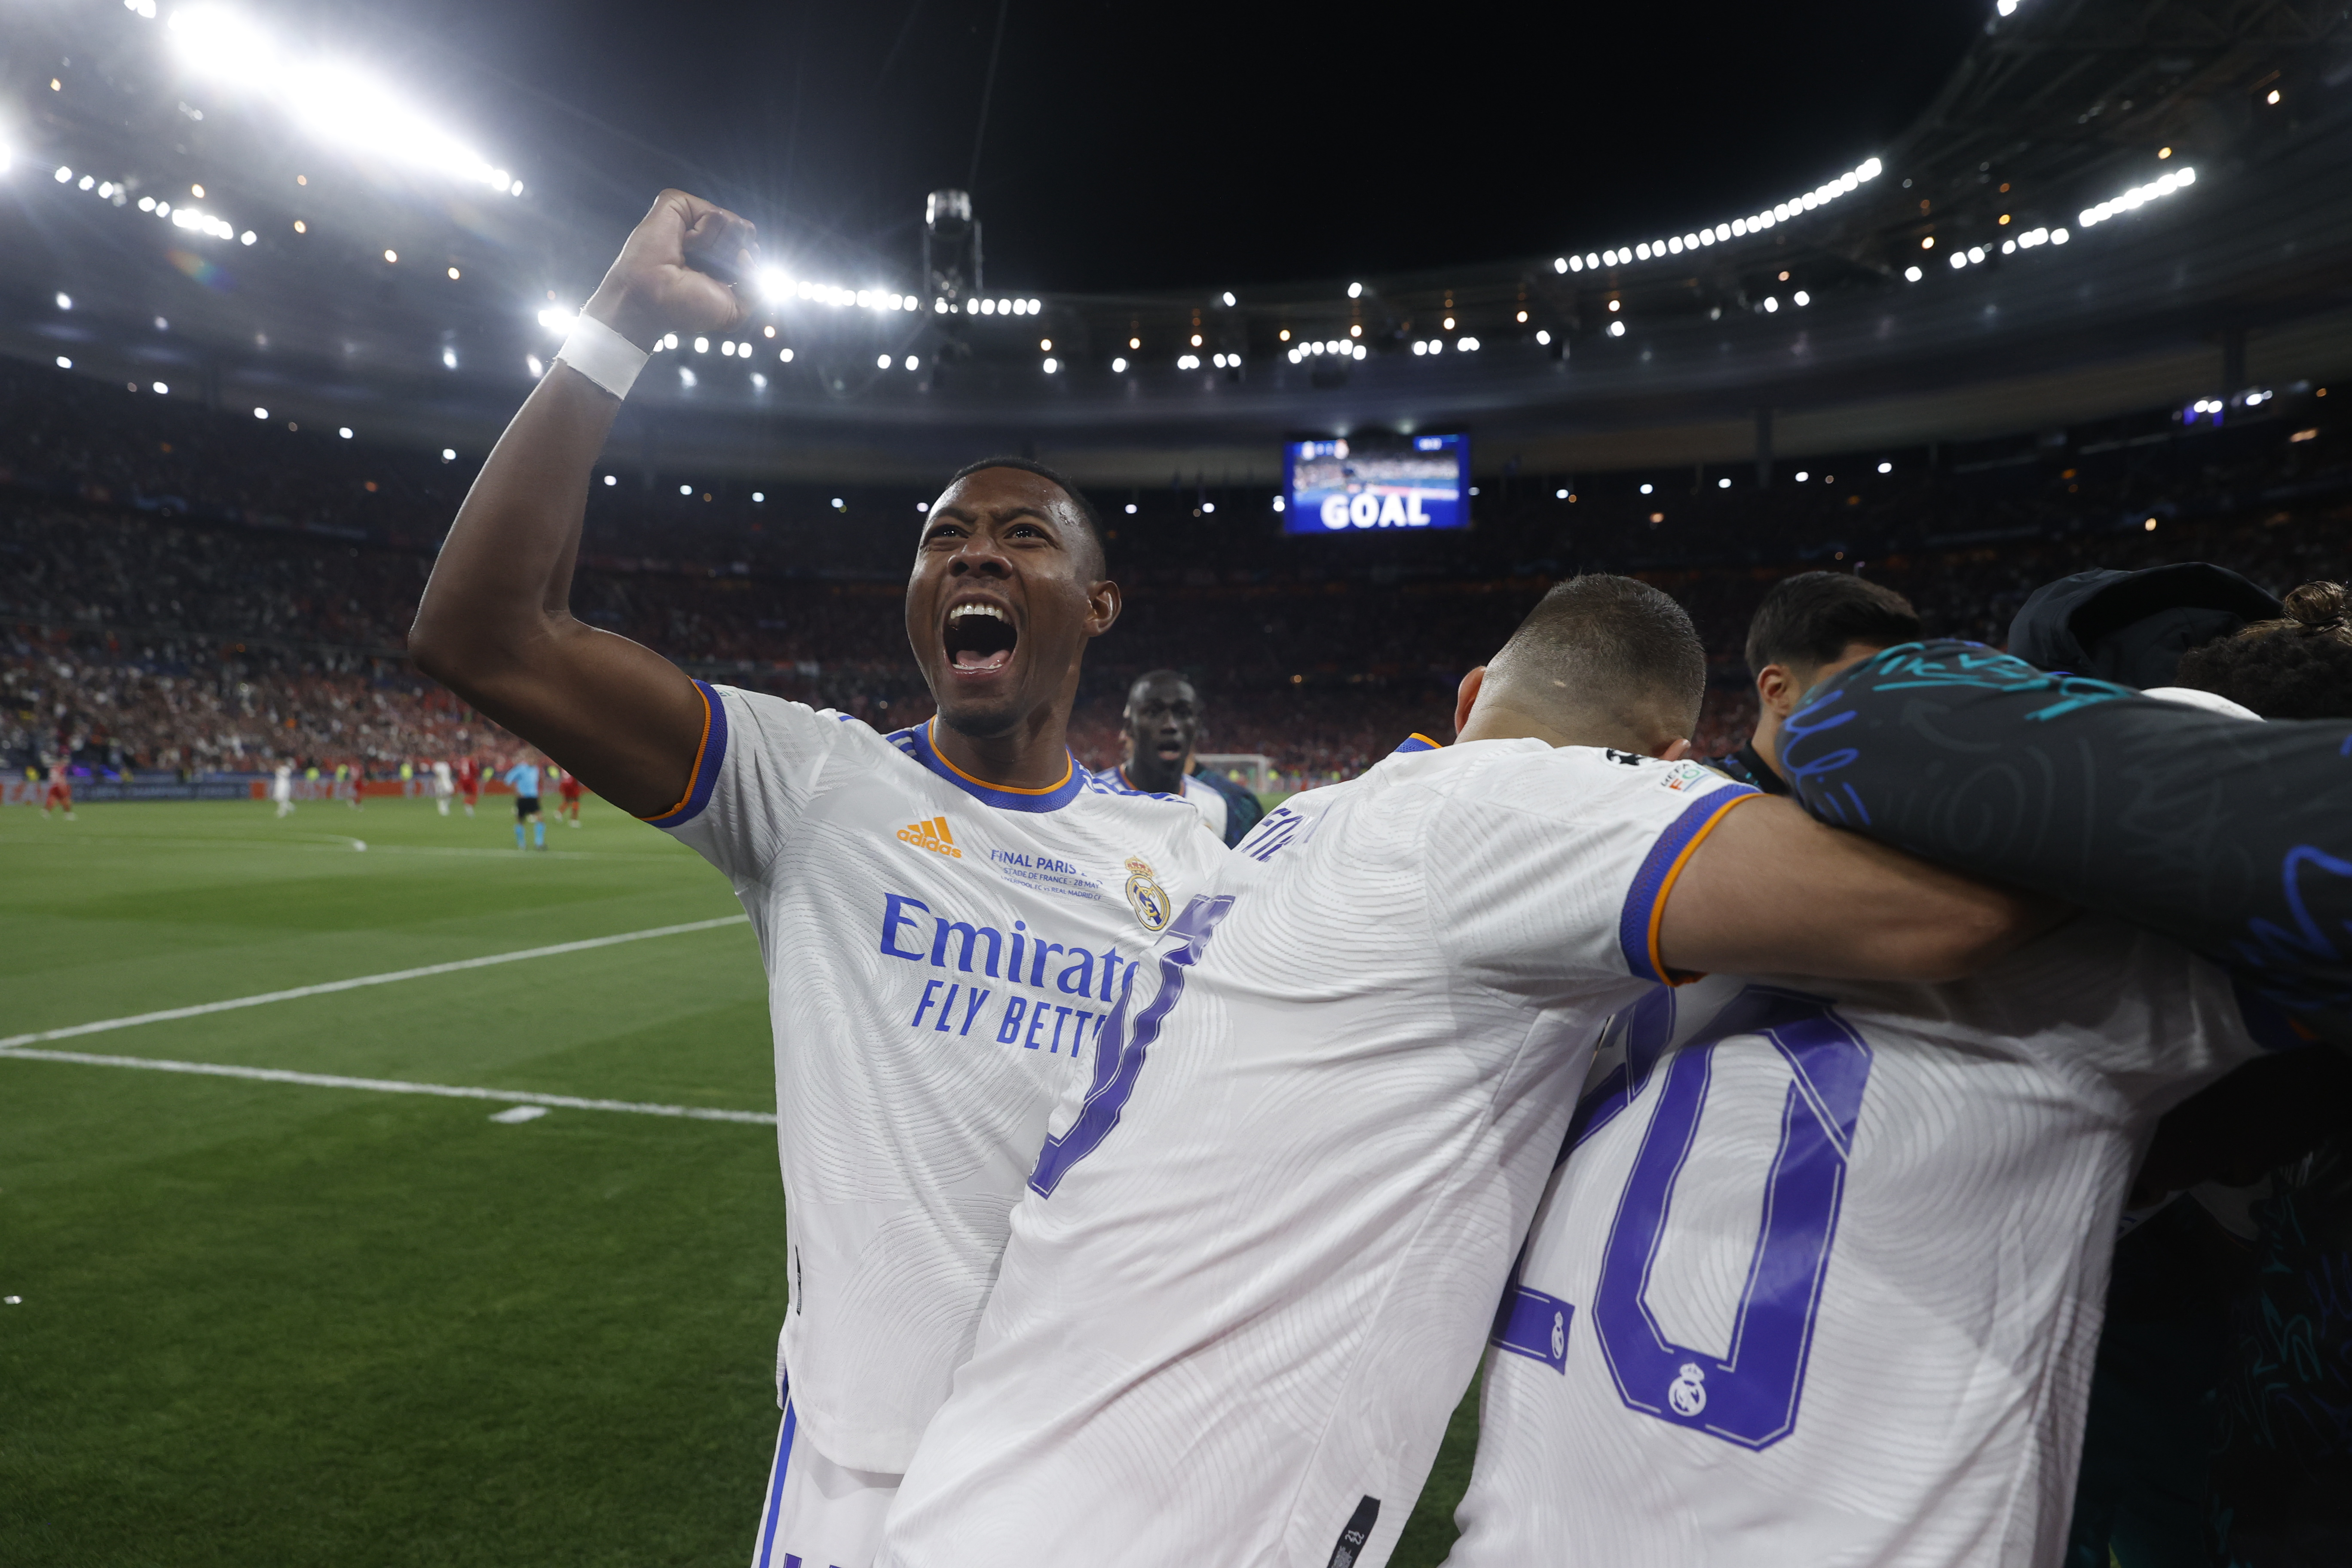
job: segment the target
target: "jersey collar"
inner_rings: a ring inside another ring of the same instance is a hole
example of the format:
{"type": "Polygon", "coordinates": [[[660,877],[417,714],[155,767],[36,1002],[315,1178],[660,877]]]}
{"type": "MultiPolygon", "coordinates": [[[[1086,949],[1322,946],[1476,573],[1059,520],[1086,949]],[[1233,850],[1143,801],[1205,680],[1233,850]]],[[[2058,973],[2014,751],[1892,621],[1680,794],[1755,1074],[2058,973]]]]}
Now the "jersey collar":
{"type": "MultiPolygon", "coordinates": [[[[1147,792],[1133,784],[1125,773],[1123,764],[1117,764],[1107,775],[1110,787],[1117,793],[1159,799],[1180,799],[1178,795],[1162,792],[1147,792]]],[[[1103,774],[1097,774],[1099,779],[1107,776],[1103,774]]]]}
{"type": "Polygon", "coordinates": [[[1443,744],[1417,732],[1413,732],[1395,749],[1394,754],[1400,754],[1441,749],[1443,744]]]}
{"type": "Polygon", "coordinates": [[[1066,771],[1060,782],[1041,790],[996,785],[962,772],[938,752],[930,739],[935,719],[900,732],[908,740],[906,750],[923,766],[984,804],[1004,809],[1041,814],[1060,809],[1083,792],[1085,776],[1074,755],[1066,753],[1066,771]]]}

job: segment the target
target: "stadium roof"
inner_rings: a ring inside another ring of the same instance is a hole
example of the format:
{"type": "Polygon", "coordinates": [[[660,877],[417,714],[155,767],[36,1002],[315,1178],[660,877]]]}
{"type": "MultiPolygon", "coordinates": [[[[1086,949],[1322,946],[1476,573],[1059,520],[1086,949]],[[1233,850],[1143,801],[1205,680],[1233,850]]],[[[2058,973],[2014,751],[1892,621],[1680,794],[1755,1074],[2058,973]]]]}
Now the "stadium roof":
{"type": "MultiPolygon", "coordinates": [[[[753,330],[656,361],[624,429],[646,466],[683,457],[728,470],[870,478],[994,446],[1041,447],[1091,478],[1265,473],[1280,435],[1372,426],[1476,428],[1482,461],[1559,468],[1740,457],[1769,429],[1780,451],[1977,434],[2244,389],[2229,379],[2329,374],[2352,352],[2339,282],[2352,251],[2352,195],[2343,191],[2351,38],[2340,5],[1986,0],[1980,29],[1935,98],[1899,135],[1717,197],[1704,171],[1611,216],[1561,217],[1558,251],[1239,286],[1017,292],[921,279],[910,236],[855,237],[799,213],[777,223],[753,330]]],[[[664,160],[610,126],[547,106],[534,141],[571,126],[576,145],[541,174],[435,102],[449,84],[401,78],[397,58],[354,67],[298,31],[266,31],[217,8],[131,1],[45,17],[59,62],[16,121],[0,240],[17,286],[0,290],[0,349],[229,406],[265,403],[384,438],[480,448],[529,385],[619,238],[618,187],[664,160]]],[[[1443,211],[1425,174],[1400,184],[1402,207],[1443,211]]],[[[1321,170],[1297,172],[1301,219],[1318,210],[1321,170]]]]}

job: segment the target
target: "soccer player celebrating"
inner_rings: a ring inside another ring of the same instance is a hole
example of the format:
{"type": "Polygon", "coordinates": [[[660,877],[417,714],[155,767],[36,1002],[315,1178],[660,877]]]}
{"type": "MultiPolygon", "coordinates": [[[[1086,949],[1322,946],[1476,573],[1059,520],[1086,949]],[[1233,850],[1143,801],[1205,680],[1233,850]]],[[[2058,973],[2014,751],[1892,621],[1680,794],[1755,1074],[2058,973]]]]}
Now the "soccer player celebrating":
{"type": "Polygon", "coordinates": [[[2155,930],[2234,973],[2310,1030],[2352,1044],[2352,727],[2340,720],[2250,723],[2100,679],[2046,671],[1976,644],[1937,639],[1891,647],[1826,681],[1790,720],[1780,742],[1780,771],[1814,816],[1969,872],[2073,900],[2155,930]]]}
{"type": "Polygon", "coordinates": [[[1465,679],[1452,749],[1415,738],[1358,780],[1293,797],[1225,858],[1210,892],[1189,901],[1103,1033],[1091,1076],[1057,1107],[975,1346],[907,1476],[880,1561],[898,1568],[1052,1563],[1372,1564],[1386,1561],[1470,1375],[1603,1019],[1687,969],[1795,967],[1849,976],[1948,976],[1980,963],[2030,929],[2031,913],[2005,896],[1806,821],[1801,812],[1681,758],[1705,692],[1705,654],[1686,616],[1661,593],[1627,578],[1583,577],[1553,589],[1486,668],[1465,679]]]}
{"type": "Polygon", "coordinates": [[[747,314],[734,290],[688,259],[740,275],[753,265],[750,226],[712,205],[672,190],[658,197],[478,478],[434,569],[409,646],[419,667],[580,774],[603,797],[677,836],[730,879],[752,921],[770,975],[791,1301],[778,1352],[782,1425],[756,1551],[761,1567],[801,1562],[865,1568],[898,1479],[968,1349],[1009,1223],[1062,1082],[1090,1067],[1105,1020],[1160,931],[1224,853],[1190,809],[1103,790],[1070,754],[1065,736],[1085,649],[1118,615],[1093,512],[1071,486],[1035,464],[992,458],[953,476],[916,535],[904,624],[939,713],[930,722],[886,736],[846,716],[694,680],[648,649],[575,619],[566,607],[592,470],[634,373],[661,334],[723,331],[747,314]]]}
{"type": "Polygon", "coordinates": [[[1751,620],[1745,652],[1759,699],[1759,718],[1748,742],[1712,764],[1734,778],[1770,794],[1788,795],[1790,787],[1773,768],[1781,728],[1809,690],[1825,678],[1889,647],[1918,639],[1921,623],[1908,601],[1894,591],[1848,573],[1809,572],[1780,579],[1767,590],[1751,620]]]}
{"type": "Polygon", "coordinates": [[[1133,682],[1122,717],[1122,732],[1128,747],[1128,760],[1099,776],[1114,790],[1179,796],[1194,805],[1211,830],[1228,846],[1237,845],[1264,816],[1264,806],[1254,794],[1216,775],[1194,772],[1193,751],[1201,726],[1201,703],[1192,684],[1177,670],[1151,670],[1133,682]]]}
{"type": "MultiPolygon", "coordinates": [[[[1584,1559],[1670,1568],[1721,1563],[2058,1563],[2063,1556],[2116,1225],[2134,1170],[2163,1111],[2258,1050],[2226,973],[2169,942],[2105,916],[2087,915],[1961,983],[1930,985],[1722,974],[1645,997],[1614,1021],[1503,1309],[1484,1379],[1478,1452],[1451,1568],[1507,1568],[1584,1559]]],[[[2256,1014],[2270,1044],[2296,1044],[2275,1012],[2256,1014]]]]}
{"type": "Polygon", "coordinates": [[[516,791],[516,819],[514,830],[518,850],[525,849],[525,825],[529,824],[534,833],[536,847],[545,848],[544,822],[541,808],[541,769],[527,757],[519,757],[501,777],[516,791]]]}

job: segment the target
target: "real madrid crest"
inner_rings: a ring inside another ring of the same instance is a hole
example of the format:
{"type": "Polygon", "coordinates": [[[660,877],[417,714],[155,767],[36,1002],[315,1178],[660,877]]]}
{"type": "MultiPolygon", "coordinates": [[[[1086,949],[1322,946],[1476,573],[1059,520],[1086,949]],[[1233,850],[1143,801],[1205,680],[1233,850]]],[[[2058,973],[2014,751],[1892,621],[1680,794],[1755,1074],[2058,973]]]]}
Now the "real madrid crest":
{"type": "Polygon", "coordinates": [[[1125,885],[1125,895],[1139,921],[1147,930],[1156,932],[1164,929],[1173,916],[1170,897],[1156,880],[1152,867],[1139,857],[1130,857],[1124,862],[1130,874],[1125,885]]]}

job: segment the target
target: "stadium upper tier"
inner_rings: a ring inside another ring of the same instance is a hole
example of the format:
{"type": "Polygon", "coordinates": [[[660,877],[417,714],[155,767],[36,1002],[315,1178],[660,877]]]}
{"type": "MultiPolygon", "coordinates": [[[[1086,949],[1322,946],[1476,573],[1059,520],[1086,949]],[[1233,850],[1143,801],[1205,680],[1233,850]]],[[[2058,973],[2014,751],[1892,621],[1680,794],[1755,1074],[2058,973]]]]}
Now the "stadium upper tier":
{"type": "MultiPolygon", "coordinates": [[[[989,449],[1030,449],[1096,483],[1271,481],[1284,437],[1367,428],[1470,429],[1478,468],[1572,471],[1780,457],[2021,431],[2169,402],[2231,397],[2352,369],[2352,26],[2338,5],[2142,5],[2125,0],[1988,0],[1986,30],[1933,106],[1893,144],[1673,232],[1560,236],[1560,251],[1443,269],[1125,297],[1003,288],[977,263],[877,254],[761,210],[757,193],[709,189],[761,221],[771,250],[744,329],[663,346],[629,402],[613,452],[625,467],[845,481],[894,479],[989,449]]],[[[0,217],[0,351],[153,395],[287,416],[424,450],[483,451],[551,356],[624,231],[572,196],[614,168],[587,124],[541,173],[508,167],[372,76],[280,45],[215,11],[129,4],[21,15],[11,68],[26,113],[12,132],[0,217]]],[[[1559,174],[1526,150],[1530,195],[1559,174]]]]}

